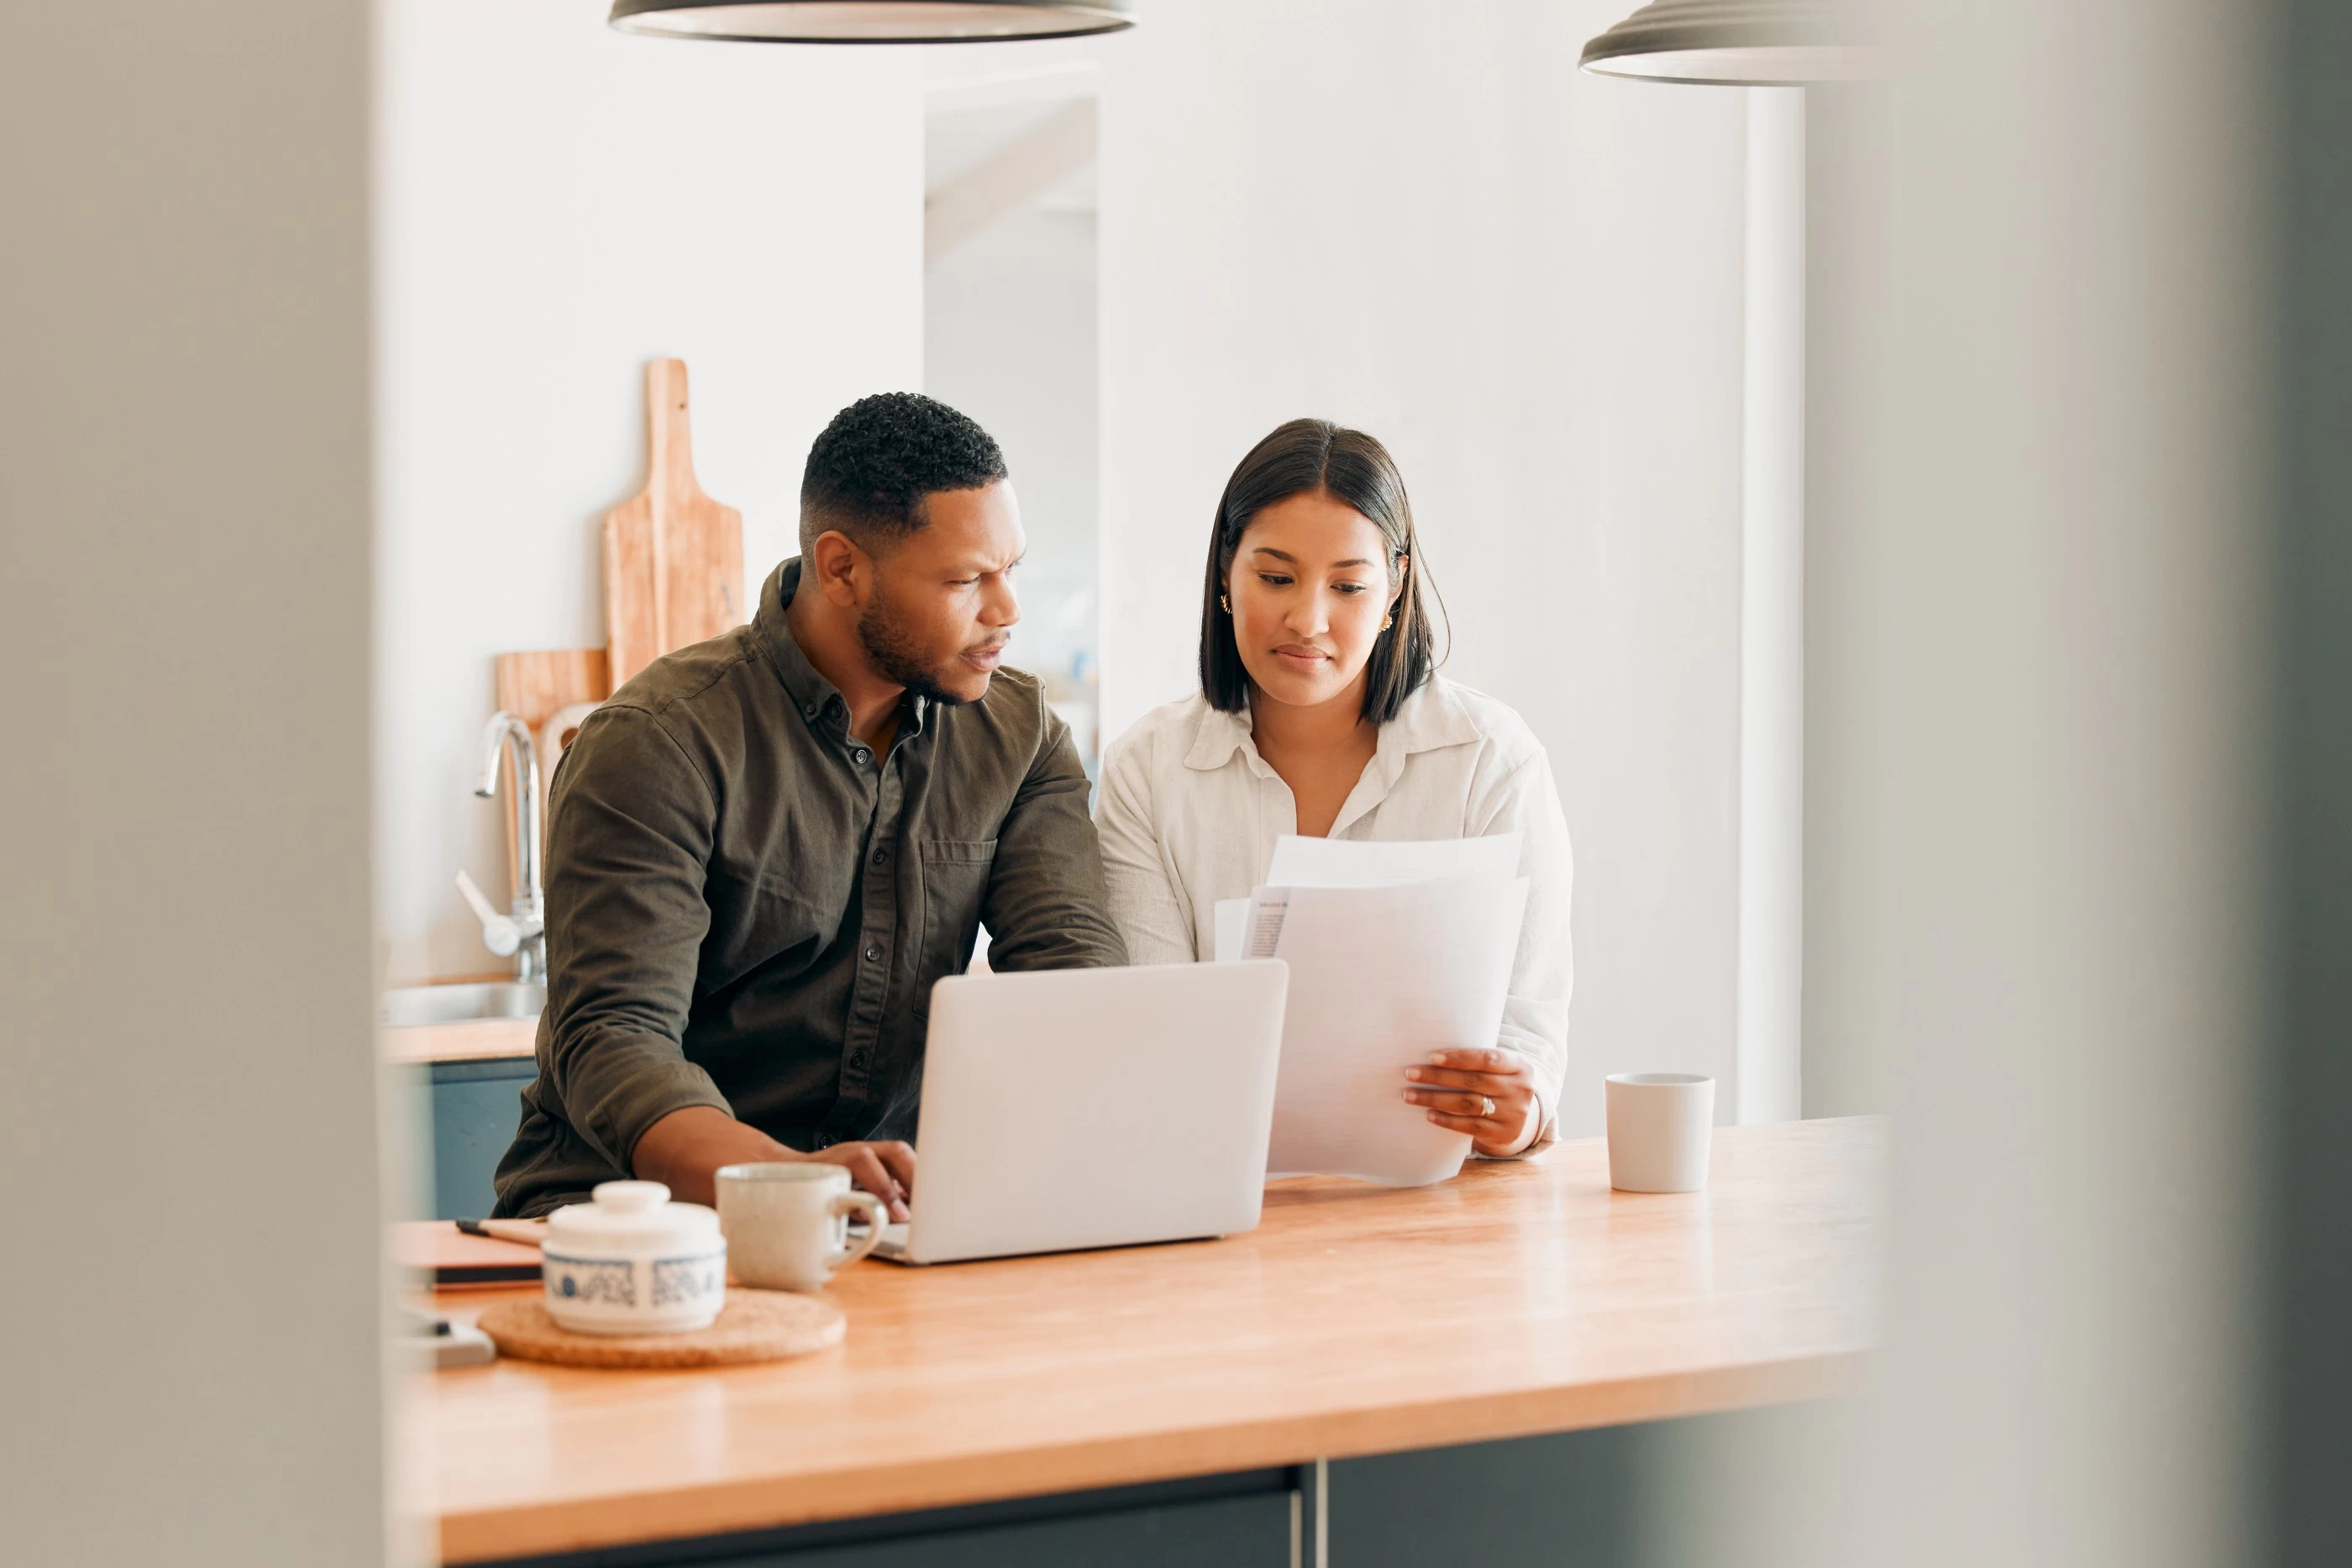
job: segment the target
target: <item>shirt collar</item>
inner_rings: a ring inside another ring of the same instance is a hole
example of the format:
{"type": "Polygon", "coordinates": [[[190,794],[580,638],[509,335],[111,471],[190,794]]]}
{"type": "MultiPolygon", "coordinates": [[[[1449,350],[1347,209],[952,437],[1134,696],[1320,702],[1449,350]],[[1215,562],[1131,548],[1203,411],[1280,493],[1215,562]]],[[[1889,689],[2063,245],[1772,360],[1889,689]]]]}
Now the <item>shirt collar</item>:
{"type": "MultiPolygon", "coordinates": [[[[810,663],[792,634],[786,614],[800,581],[801,560],[794,557],[782,562],[763,584],[752,625],[755,636],[793,704],[809,722],[844,729],[847,722],[847,708],[836,687],[810,663]]],[[[901,741],[924,732],[931,705],[922,697],[909,693],[901,703],[901,741]]]]}
{"type": "Polygon", "coordinates": [[[1238,749],[1260,770],[1265,766],[1257,758],[1252,739],[1252,717],[1246,706],[1240,713],[1228,713],[1204,704],[1192,745],[1183,759],[1187,768],[1211,771],[1225,765],[1238,749]]]}
{"type": "MultiPolygon", "coordinates": [[[[1485,732],[1447,684],[1433,674],[1405,701],[1393,719],[1380,727],[1375,763],[1387,782],[1392,785],[1411,754],[1482,740],[1485,732]]],[[[1255,772],[1269,772],[1254,745],[1252,716],[1247,708],[1230,714],[1205,705],[1192,741],[1183,759],[1188,768],[1209,771],[1224,766],[1238,750],[1255,772]]]]}

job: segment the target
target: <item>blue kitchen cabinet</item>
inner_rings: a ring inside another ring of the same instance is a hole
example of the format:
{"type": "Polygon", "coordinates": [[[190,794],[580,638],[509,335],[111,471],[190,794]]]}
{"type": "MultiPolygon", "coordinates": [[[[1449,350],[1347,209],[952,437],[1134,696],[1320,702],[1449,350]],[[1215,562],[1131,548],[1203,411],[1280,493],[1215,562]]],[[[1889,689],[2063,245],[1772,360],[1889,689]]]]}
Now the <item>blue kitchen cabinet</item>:
{"type": "Polygon", "coordinates": [[[431,1187],[430,1218],[445,1219],[488,1217],[494,1200],[491,1176],[512,1141],[520,1118],[520,1092],[536,1073],[535,1059],[526,1057],[432,1063],[425,1071],[428,1078],[431,1187]]]}

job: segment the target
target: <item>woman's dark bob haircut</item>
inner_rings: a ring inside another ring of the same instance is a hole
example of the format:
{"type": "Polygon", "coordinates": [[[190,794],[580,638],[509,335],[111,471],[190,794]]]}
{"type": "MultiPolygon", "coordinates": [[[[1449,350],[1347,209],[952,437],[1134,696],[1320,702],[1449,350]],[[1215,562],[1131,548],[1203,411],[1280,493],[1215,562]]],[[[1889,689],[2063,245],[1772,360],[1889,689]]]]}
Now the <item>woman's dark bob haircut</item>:
{"type": "Polygon", "coordinates": [[[1285,423],[1262,440],[1241,460],[1223,490],[1214,521],[1206,566],[1199,662],[1202,691],[1213,706],[1231,714],[1245,711],[1251,683],[1236,644],[1233,617],[1223,606],[1232,563],[1250,522],[1266,507],[1297,495],[1323,492],[1365,517],[1384,538],[1390,584],[1404,578],[1391,627],[1380,634],[1368,659],[1362,717],[1375,724],[1386,724],[1430,676],[1437,660],[1435,633],[1420,588],[1424,575],[1405,486],[1393,458],[1377,438],[1323,420],[1302,419],[1285,423]]]}

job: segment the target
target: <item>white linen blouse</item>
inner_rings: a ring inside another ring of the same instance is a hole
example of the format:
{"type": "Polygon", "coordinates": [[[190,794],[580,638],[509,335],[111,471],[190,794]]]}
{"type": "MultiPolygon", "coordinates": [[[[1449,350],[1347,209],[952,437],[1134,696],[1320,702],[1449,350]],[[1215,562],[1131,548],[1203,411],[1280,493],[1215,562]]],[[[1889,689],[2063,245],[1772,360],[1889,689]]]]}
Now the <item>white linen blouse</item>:
{"type": "MultiPolygon", "coordinates": [[[[1507,705],[1434,675],[1380,729],[1375,754],[1339,812],[1329,836],[1347,840],[1411,841],[1522,832],[1521,872],[1530,882],[1527,905],[1497,1043],[1528,1061],[1539,1102],[1538,1132],[1523,1155],[1554,1142],[1572,978],[1570,925],[1572,857],[1567,827],[1546,752],[1524,722],[1507,705]]],[[[1276,838],[1297,831],[1296,799],[1255,747],[1251,715],[1220,712],[1197,695],[1154,709],[1113,743],[1105,756],[1095,807],[1112,915],[1135,965],[1198,961],[1214,956],[1216,903],[1250,894],[1268,871],[1276,838]]]]}

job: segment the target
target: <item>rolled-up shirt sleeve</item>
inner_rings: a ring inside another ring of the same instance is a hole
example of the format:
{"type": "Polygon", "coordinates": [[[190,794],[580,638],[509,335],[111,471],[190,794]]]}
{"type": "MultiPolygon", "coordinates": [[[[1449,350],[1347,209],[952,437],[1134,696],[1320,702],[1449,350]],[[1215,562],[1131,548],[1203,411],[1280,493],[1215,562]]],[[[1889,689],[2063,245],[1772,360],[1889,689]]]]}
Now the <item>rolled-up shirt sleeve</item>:
{"type": "Polygon", "coordinates": [[[573,1128],[617,1167],[628,1171],[635,1142],[656,1121],[695,1105],[730,1110],[709,1075],[683,1054],[682,1042],[709,915],[703,890],[713,843],[716,801],[709,781],[655,716],[641,709],[607,705],[590,716],[561,764],[551,800],[546,896],[550,983],[547,1074],[573,1128]]]}
{"type": "Polygon", "coordinates": [[[1090,786],[1066,724],[1040,697],[1042,722],[1038,750],[1000,830],[981,915],[990,936],[989,967],[1010,971],[1122,966],[1128,962],[1126,947],[1108,912],[1101,852],[1087,807],[1090,786]]]}
{"type": "Polygon", "coordinates": [[[1528,897],[1497,1043],[1527,1059],[1533,1071],[1540,1107],[1538,1132],[1519,1155],[1535,1153],[1556,1141],[1558,1110],[1566,1065],[1566,1040],[1573,974],[1571,920],[1573,866],[1569,831],[1547,756],[1539,749],[1507,772],[1484,802],[1483,821],[1473,822],[1474,834],[1484,837],[1517,830],[1522,835],[1520,872],[1528,881],[1528,897]]]}

